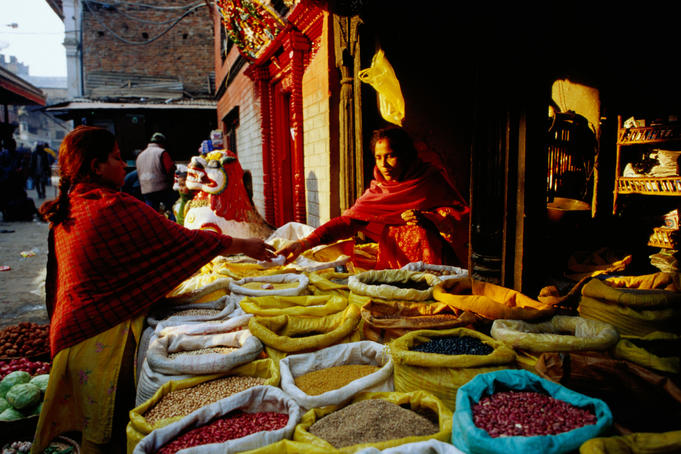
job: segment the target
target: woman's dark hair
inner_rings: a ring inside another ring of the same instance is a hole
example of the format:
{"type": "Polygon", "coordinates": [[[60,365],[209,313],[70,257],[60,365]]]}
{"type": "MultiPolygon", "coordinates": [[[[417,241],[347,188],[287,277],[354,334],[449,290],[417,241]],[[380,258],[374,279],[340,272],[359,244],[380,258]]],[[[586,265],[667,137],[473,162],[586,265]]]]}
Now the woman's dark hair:
{"type": "Polygon", "coordinates": [[[93,160],[97,162],[105,162],[116,145],[115,136],[105,128],[90,126],[78,126],[66,135],[59,148],[58,162],[60,179],[58,197],[54,200],[44,202],[40,209],[40,213],[44,219],[54,226],[66,220],[68,216],[69,206],[68,193],[77,183],[91,181],[93,176],[91,172],[91,164],[93,160]]]}
{"type": "Polygon", "coordinates": [[[374,152],[376,143],[380,140],[387,140],[392,150],[403,159],[405,163],[409,163],[413,161],[417,158],[418,154],[411,138],[403,128],[395,126],[391,126],[380,129],[374,131],[371,140],[370,144],[372,152],[374,152]]]}

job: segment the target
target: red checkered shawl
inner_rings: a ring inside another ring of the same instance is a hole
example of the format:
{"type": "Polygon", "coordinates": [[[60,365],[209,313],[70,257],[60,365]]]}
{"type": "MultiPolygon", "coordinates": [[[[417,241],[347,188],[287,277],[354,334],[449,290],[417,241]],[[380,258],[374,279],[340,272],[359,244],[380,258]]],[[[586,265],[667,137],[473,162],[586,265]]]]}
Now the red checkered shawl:
{"type": "Polygon", "coordinates": [[[174,288],[193,274],[231,243],[231,237],[208,231],[187,229],[169,220],[130,195],[110,189],[87,184],[79,184],[71,191],[69,219],[51,229],[46,288],[48,312],[50,316],[50,345],[53,358],[61,349],[72,346],[121,322],[142,314],[174,288]]]}

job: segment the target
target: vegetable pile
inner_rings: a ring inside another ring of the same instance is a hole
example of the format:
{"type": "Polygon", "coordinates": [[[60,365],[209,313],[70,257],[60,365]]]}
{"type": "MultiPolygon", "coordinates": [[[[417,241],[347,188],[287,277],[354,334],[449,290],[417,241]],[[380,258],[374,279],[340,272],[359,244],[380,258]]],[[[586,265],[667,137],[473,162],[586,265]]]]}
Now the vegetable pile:
{"type": "Polygon", "coordinates": [[[49,378],[48,374],[37,375],[33,377],[27,372],[18,370],[8,373],[0,382],[0,421],[12,421],[39,414],[42,407],[42,402],[49,378]]]}

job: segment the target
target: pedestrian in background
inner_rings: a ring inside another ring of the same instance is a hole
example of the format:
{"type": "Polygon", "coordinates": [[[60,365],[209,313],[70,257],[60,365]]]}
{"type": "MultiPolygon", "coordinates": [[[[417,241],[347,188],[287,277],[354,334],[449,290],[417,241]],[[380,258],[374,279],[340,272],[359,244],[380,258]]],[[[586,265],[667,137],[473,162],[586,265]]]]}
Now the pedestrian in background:
{"type": "Polygon", "coordinates": [[[175,164],[167,149],[167,140],[164,134],[157,132],[152,135],[148,145],[136,159],[136,167],[140,184],[141,193],[145,202],[156,210],[166,212],[171,220],[175,220],[172,211],[172,207],[178,196],[173,189],[175,169],[175,164]]]}
{"type": "Polygon", "coordinates": [[[36,191],[39,199],[44,199],[45,197],[46,186],[51,174],[51,170],[48,153],[45,149],[46,144],[42,143],[36,144],[36,146],[31,156],[30,167],[30,175],[33,180],[36,191]]]}

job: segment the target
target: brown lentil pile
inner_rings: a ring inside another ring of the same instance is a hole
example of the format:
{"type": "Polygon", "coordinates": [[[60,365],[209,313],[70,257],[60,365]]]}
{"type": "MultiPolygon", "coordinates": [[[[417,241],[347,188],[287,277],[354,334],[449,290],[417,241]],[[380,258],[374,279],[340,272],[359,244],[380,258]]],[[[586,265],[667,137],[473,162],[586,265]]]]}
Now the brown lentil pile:
{"type": "Polygon", "coordinates": [[[296,377],[294,381],[296,386],[308,395],[319,395],[329,391],[341,388],[353,381],[362,377],[378,371],[379,367],[371,365],[341,365],[314,371],[296,377]]]}
{"type": "Polygon", "coordinates": [[[143,415],[147,422],[152,425],[161,420],[178,416],[185,416],[200,408],[236,393],[252,387],[265,384],[265,378],[245,376],[229,376],[201,383],[193,387],[171,391],[160,399],[156,404],[148,409],[143,415]]]}
{"type": "Polygon", "coordinates": [[[439,429],[437,424],[411,410],[403,408],[396,404],[380,399],[369,399],[351,404],[322,418],[309,427],[308,431],[312,434],[325,440],[337,449],[358,444],[382,442],[412,436],[425,436],[437,433],[439,429]]]}
{"type": "Polygon", "coordinates": [[[182,351],[168,354],[168,359],[174,359],[181,356],[194,356],[212,353],[227,354],[231,353],[240,349],[236,348],[230,347],[208,347],[194,350],[182,351]]]}

